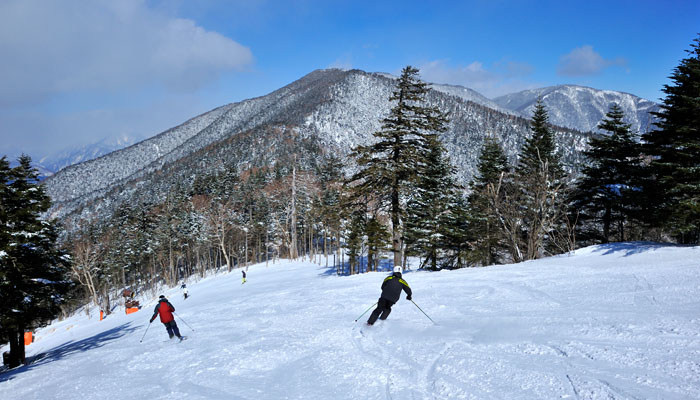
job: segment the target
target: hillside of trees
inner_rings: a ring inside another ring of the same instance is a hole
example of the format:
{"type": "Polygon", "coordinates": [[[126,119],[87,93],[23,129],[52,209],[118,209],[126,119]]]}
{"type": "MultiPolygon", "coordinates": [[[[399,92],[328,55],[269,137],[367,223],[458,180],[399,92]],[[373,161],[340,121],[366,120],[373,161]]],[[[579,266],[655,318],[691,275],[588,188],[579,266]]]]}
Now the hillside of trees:
{"type": "Polygon", "coordinates": [[[190,156],[190,163],[206,163],[208,174],[191,177],[168,189],[168,197],[158,203],[143,199],[119,206],[109,219],[77,221],[59,237],[56,223],[41,222],[38,215],[48,209],[47,200],[27,157],[14,170],[3,157],[0,166],[0,299],[5,305],[0,316],[0,338],[7,340],[20,329],[30,329],[87,301],[110,313],[124,288],[139,291],[155,291],[163,285],[172,286],[195,274],[203,276],[210,270],[240,268],[253,263],[274,263],[276,259],[307,257],[343,275],[377,270],[380,258],[390,258],[395,265],[406,265],[407,257],[418,257],[422,269],[439,270],[518,262],[564,253],[591,244],[638,239],[700,245],[700,40],[698,36],[663,90],[666,96],[659,112],[657,129],[640,137],[626,124],[620,107],[613,104],[598,128],[607,133],[592,136],[579,173],[564,168],[545,106],[538,102],[530,126],[530,134],[515,161],[509,160],[499,140],[488,135],[481,150],[476,175],[469,185],[460,185],[439,134],[444,131],[451,116],[425,102],[427,88],[414,67],[405,67],[388,101],[392,107],[370,145],[356,146],[347,160],[329,153],[311,137],[295,136],[293,128],[276,125],[254,130],[217,148],[206,148],[190,156]],[[257,143],[260,155],[255,165],[221,164],[215,152],[240,150],[240,139],[257,143]],[[10,286],[36,281],[62,283],[35,290],[31,306],[10,286]],[[36,240],[24,219],[45,237],[40,244],[19,244],[18,238],[36,240]],[[19,206],[29,196],[39,196],[29,203],[43,205],[30,213],[19,206]],[[37,313],[34,306],[51,299],[50,313],[37,313]],[[283,141],[265,145],[269,137],[285,137],[283,141]],[[20,252],[29,248],[42,251],[20,252]]]}

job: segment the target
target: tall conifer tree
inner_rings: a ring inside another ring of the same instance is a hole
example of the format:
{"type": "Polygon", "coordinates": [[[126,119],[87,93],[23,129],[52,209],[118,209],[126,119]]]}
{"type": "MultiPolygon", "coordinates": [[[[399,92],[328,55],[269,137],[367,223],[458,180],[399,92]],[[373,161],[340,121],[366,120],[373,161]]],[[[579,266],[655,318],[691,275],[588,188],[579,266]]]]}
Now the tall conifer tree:
{"type": "Polygon", "coordinates": [[[23,156],[19,158],[19,165],[10,170],[4,158],[0,161],[0,228],[1,234],[3,240],[0,244],[0,333],[2,341],[10,341],[10,367],[15,367],[25,362],[25,357],[23,336],[25,330],[31,330],[49,322],[58,315],[64,296],[70,288],[66,253],[58,249],[56,244],[58,234],[56,224],[41,220],[41,215],[50,208],[50,200],[39,183],[37,171],[31,165],[29,156],[23,156]]]}
{"type": "Polygon", "coordinates": [[[350,183],[358,183],[355,187],[356,193],[366,195],[370,194],[376,197],[379,208],[388,211],[391,220],[393,261],[395,265],[403,265],[403,220],[405,212],[405,202],[414,189],[415,176],[422,168],[422,158],[428,147],[427,136],[445,131],[447,119],[439,109],[425,105],[425,97],[428,90],[427,85],[418,78],[418,70],[407,65],[397,81],[396,89],[388,100],[396,103],[389,115],[383,121],[381,130],[373,134],[376,140],[372,145],[357,147],[354,152],[360,170],[350,179],[350,183]]]}
{"type": "Polygon", "coordinates": [[[438,136],[434,134],[427,135],[428,145],[427,153],[423,158],[420,173],[416,178],[416,188],[414,196],[409,200],[407,206],[406,229],[405,235],[408,247],[412,247],[412,252],[421,255],[424,259],[424,264],[433,270],[437,270],[441,251],[446,245],[446,230],[456,227],[445,225],[451,223],[452,219],[447,218],[447,214],[456,206],[457,188],[454,176],[455,171],[438,136]]]}
{"type": "Polygon", "coordinates": [[[700,34],[687,52],[689,56],[681,61],[670,76],[673,84],[664,86],[663,91],[666,95],[661,106],[661,111],[654,115],[659,118],[658,129],[642,136],[646,143],[645,152],[652,157],[651,167],[659,185],[645,190],[650,194],[655,194],[655,209],[660,211],[656,216],[655,223],[664,224],[684,243],[700,243],[700,34]]]}
{"type": "Polygon", "coordinates": [[[585,153],[589,164],[582,171],[582,176],[575,191],[573,205],[580,213],[580,219],[584,228],[592,224],[601,228],[593,235],[604,243],[608,242],[613,233],[617,233],[617,240],[625,241],[624,225],[634,214],[634,205],[639,192],[637,184],[641,167],[640,155],[641,147],[630,129],[631,125],[623,122],[624,114],[619,105],[614,104],[597,127],[608,134],[590,138],[589,149],[585,153]]]}
{"type": "Polygon", "coordinates": [[[500,262],[498,255],[500,247],[502,249],[500,226],[497,215],[489,198],[489,187],[495,187],[504,174],[508,172],[509,168],[505,154],[500,144],[494,138],[488,137],[485,141],[478,162],[477,173],[471,186],[472,192],[469,197],[469,207],[472,217],[472,229],[475,239],[473,250],[474,261],[484,266],[500,262]]]}
{"type": "Polygon", "coordinates": [[[442,265],[451,268],[461,268],[472,264],[468,254],[471,244],[476,239],[471,224],[472,217],[467,202],[459,188],[452,193],[450,203],[447,212],[443,213],[441,217],[441,229],[443,237],[443,241],[442,246],[445,253],[445,260],[442,265]]]}
{"type": "Polygon", "coordinates": [[[556,227],[555,221],[563,206],[563,198],[557,194],[561,189],[564,173],[556,148],[554,134],[549,125],[547,112],[540,98],[534,112],[531,125],[532,136],[527,139],[521,152],[516,172],[516,183],[520,189],[522,196],[520,196],[523,219],[523,233],[526,252],[524,256],[526,260],[538,258],[544,255],[548,247],[547,238],[553,237],[552,232],[556,227]]]}
{"type": "Polygon", "coordinates": [[[532,134],[526,141],[521,151],[516,171],[522,178],[537,173],[541,168],[542,163],[547,163],[551,170],[553,179],[561,179],[564,175],[559,155],[556,150],[556,146],[554,134],[550,127],[547,111],[541,99],[537,100],[530,127],[532,134]]]}

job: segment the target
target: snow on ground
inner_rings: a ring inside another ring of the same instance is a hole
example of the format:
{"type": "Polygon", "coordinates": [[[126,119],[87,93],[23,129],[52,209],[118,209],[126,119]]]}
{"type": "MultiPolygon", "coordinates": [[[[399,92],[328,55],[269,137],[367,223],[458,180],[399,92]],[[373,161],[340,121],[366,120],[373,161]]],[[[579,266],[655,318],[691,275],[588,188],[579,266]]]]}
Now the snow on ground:
{"type": "Polygon", "coordinates": [[[700,391],[700,247],[665,246],[646,243],[625,243],[585,248],[570,255],[505,266],[438,272],[408,272],[404,276],[414,290],[414,301],[439,324],[434,326],[404,295],[387,320],[372,327],[363,326],[368,314],[355,324],[353,320],[377,299],[385,272],[338,278],[317,265],[302,261],[250,266],[247,283],[242,286],[238,270],[188,284],[191,297],[185,301],[177,288],[165,292],[177,309],[179,327],[190,339],[180,343],[168,340],[164,327],[156,319],[141,344],[155,300],[148,302],[140,312],[128,315],[118,312],[101,322],[79,315],[39,330],[35,342],[27,347],[28,356],[37,358],[32,364],[0,374],[0,399],[22,399],[462,399],[699,399],[700,391]]]}

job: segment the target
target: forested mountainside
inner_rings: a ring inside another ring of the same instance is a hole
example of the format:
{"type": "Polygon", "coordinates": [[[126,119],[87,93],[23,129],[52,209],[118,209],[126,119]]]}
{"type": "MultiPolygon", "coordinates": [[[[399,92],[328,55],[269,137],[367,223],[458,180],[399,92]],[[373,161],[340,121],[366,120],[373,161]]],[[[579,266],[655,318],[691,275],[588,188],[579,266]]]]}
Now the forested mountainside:
{"type": "MultiPolygon", "coordinates": [[[[220,107],[142,142],[94,160],[66,168],[45,181],[47,192],[55,202],[49,216],[62,217],[72,214],[86,218],[109,215],[120,203],[138,198],[155,201],[163,199],[172,185],[189,186],[199,176],[210,173],[219,166],[235,166],[240,172],[255,166],[280,164],[290,154],[296,154],[299,167],[310,166],[323,152],[345,157],[356,145],[372,142],[372,133],[380,129],[382,120],[388,113],[392,105],[388,99],[396,83],[388,76],[355,70],[347,71],[331,69],[316,71],[268,95],[220,107]]],[[[500,139],[509,158],[514,160],[522,144],[529,134],[529,120],[498,111],[443,91],[431,90],[427,97],[428,104],[439,108],[450,115],[449,130],[442,134],[442,139],[463,183],[468,182],[473,174],[484,137],[491,136],[500,139]]],[[[576,170],[580,164],[582,150],[587,146],[588,134],[569,129],[555,127],[556,139],[567,169],[576,170]]]]}
{"type": "Polygon", "coordinates": [[[574,85],[560,85],[523,91],[498,97],[493,101],[502,107],[518,112],[527,117],[531,116],[538,98],[540,98],[547,109],[551,124],[572,128],[581,131],[598,131],[597,126],[613,104],[619,105],[624,112],[626,122],[631,124],[632,131],[642,134],[653,130],[653,118],[650,111],[658,111],[658,104],[648,100],[626,93],[608,90],[600,90],[592,88],[574,85]]]}

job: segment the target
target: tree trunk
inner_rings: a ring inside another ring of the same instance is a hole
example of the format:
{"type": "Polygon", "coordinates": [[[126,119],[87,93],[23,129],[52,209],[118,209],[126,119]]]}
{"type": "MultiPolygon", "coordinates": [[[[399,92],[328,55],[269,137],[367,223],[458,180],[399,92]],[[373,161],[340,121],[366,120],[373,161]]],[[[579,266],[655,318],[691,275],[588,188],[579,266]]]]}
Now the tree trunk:
{"type": "Polygon", "coordinates": [[[313,246],[313,224],[309,223],[309,246],[310,258],[310,262],[314,262],[315,252],[313,246]]]}
{"type": "Polygon", "coordinates": [[[367,267],[365,272],[370,272],[374,263],[374,258],[373,256],[374,254],[371,248],[372,247],[368,247],[367,258],[367,267]]]}
{"type": "Polygon", "coordinates": [[[265,259],[266,267],[268,266],[269,258],[269,231],[267,227],[266,229],[265,250],[265,259]]]}
{"type": "Polygon", "coordinates": [[[610,205],[606,205],[605,211],[603,217],[603,243],[608,243],[609,241],[610,230],[611,220],[611,207],[610,205]]]}
{"type": "Polygon", "coordinates": [[[340,271],[342,267],[342,261],[341,256],[342,252],[341,247],[341,232],[339,228],[336,232],[336,249],[338,266],[338,270],[340,271]]]}
{"type": "Polygon", "coordinates": [[[254,261],[256,264],[260,262],[260,251],[262,243],[261,236],[262,235],[258,234],[256,236],[256,243],[254,249],[254,253],[253,257],[254,261]]]}
{"type": "MultiPolygon", "coordinates": [[[[291,212],[291,225],[290,229],[291,233],[290,248],[290,259],[296,260],[298,256],[297,249],[297,235],[296,228],[297,230],[296,201],[296,166],[293,167],[292,184],[291,212]]],[[[296,156],[293,161],[296,163],[296,156]]]]}
{"type": "Polygon", "coordinates": [[[324,248],[323,252],[325,259],[325,265],[327,269],[328,267],[328,257],[327,238],[327,232],[325,227],[324,226],[323,233],[323,248],[324,248]]]}
{"type": "Polygon", "coordinates": [[[392,235],[392,249],[394,266],[398,266],[402,265],[402,242],[400,226],[400,210],[399,197],[398,184],[395,179],[395,187],[392,192],[391,205],[392,235]]]}
{"type": "Polygon", "coordinates": [[[103,287],[103,293],[102,295],[103,299],[103,303],[102,310],[104,311],[105,315],[107,315],[111,314],[111,306],[109,294],[109,286],[110,285],[106,284],[103,287]]]}
{"type": "Polygon", "coordinates": [[[220,251],[225,259],[228,273],[229,272],[231,272],[232,268],[230,260],[230,257],[226,249],[225,240],[223,234],[219,242],[220,251]]]}
{"type": "Polygon", "coordinates": [[[24,329],[19,329],[10,332],[9,339],[10,343],[10,347],[9,368],[14,368],[26,363],[25,353],[24,336],[24,329]]]}
{"type": "Polygon", "coordinates": [[[172,241],[172,237],[173,236],[169,235],[169,260],[168,279],[168,283],[171,287],[173,285],[174,271],[173,260],[172,241]]]}

